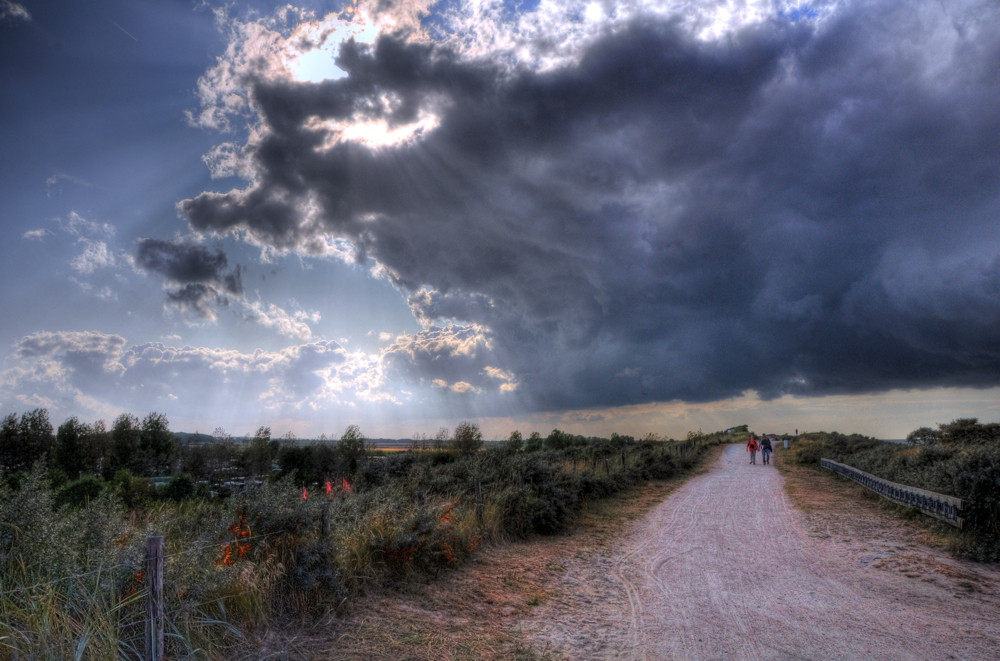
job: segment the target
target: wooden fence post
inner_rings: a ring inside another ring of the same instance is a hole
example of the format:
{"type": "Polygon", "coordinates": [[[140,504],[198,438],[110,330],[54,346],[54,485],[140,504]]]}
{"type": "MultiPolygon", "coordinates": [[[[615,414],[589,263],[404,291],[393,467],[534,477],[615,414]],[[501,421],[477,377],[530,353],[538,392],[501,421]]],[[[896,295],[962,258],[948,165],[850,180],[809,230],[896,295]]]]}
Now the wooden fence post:
{"type": "Polygon", "coordinates": [[[484,516],[484,503],[482,486],[481,481],[477,479],[475,491],[475,510],[478,525],[482,525],[484,516]]]}
{"type": "Polygon", "coordinates": [[[164,654],[164,626],[163,581],[164,541],[163,537],[154,535],[147,538],[146,573],[148,590],[145,649],[145,661],[162,661],[164,654]]]}

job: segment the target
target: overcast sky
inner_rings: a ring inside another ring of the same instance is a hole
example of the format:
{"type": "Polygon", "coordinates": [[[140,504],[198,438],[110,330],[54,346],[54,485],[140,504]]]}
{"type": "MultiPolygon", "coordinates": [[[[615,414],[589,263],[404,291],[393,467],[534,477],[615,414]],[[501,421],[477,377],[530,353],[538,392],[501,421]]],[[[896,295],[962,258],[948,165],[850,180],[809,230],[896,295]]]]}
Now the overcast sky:
{"type": "Polygon", "coordinates": [[[301,436],[338,435],[351,423],[370,436],[410,436],[473,420],[491,437],[529,431],[677,436],[747,423],[759,431],[835,429],[892,438],[959,417],[1000,420],[1000,5],[994,0],[517,2],[235,3],[180,0],[0,1],[0,195],[2,300],[0,399],[3,414],[47,407],[54,421],[112,419],[122,412],[166,414],[174,430],[246,434],[262,424],[301,436]]]}

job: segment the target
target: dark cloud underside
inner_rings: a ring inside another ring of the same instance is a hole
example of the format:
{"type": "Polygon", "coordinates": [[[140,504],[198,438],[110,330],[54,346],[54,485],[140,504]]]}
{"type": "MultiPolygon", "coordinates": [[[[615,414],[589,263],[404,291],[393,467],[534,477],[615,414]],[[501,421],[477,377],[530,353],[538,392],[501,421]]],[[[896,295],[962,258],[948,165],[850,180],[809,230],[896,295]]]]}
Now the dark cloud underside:
{"type": "MultiPolygon", "coordinates": [[[[610,405],[676,398],[710,400],[757,388],[762,394],[867,392],[899,387],[996,384],[1000,367],[1000,132],[1000,11],[996,4],[945,6],[901,1],[851,5],[823,24],[769,22],[717,41],[696,41],[666,19],[646,18],[593,43],[577,64],[545,72],[511,71],[487,59],[467,60],[443,49],[384,36],[372,49],[349,43],[337,62],[350,76],[318,85],[259,81],[252,90],[267,132],[250,147],[257,178],[245,191],[204,193],[180,205],[194,229],[203,232],[244,230],[258,243],[282,249],[318,250],[326,237],[346,237],[363,257],[382,263],[420,318],[475,322],[492,330],[491,360],[517,376],[525,399],[538,409],[610,405]],[[440,123],[404,145],[374,149],[349,141],[330,146],[316,121],[382,119],[397,127],[416,122],[423,112],[437,115],[440,123]]],[[[189,262],[151,245],[139,262],[181,284],[205,282],[199,268],[218,273],[226,266],[206,251],[189,262]]]]}
{"type": "Polygon", "coordinates": [[[139,240],[135,260],[143,269],[161,274],[173,286],[167,289],[167,303],[196,318],[210,318],[214,316],[213,307],[228,305],[226,294],[241,295],[243,290],[239,267],[227,271],[228,259],[221,250],[211,250],[201,245],[183,241],[167,241],[149,238],[139,240]]]}

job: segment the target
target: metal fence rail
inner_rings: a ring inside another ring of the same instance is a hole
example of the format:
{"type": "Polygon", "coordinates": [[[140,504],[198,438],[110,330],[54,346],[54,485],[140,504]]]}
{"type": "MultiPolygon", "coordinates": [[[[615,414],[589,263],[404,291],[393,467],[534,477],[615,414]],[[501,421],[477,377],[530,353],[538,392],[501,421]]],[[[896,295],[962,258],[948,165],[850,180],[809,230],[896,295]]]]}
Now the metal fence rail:
{"type": "Polygon", "coordinates": [[[892,482],[875,476],[853,467],[823,457],[819,462],[822,467],[836,472],[895,502],[915,508],[928,515],[939,519],[959,528],[963,527],[962,508],[963,502],[959,498],[892,482]]]}

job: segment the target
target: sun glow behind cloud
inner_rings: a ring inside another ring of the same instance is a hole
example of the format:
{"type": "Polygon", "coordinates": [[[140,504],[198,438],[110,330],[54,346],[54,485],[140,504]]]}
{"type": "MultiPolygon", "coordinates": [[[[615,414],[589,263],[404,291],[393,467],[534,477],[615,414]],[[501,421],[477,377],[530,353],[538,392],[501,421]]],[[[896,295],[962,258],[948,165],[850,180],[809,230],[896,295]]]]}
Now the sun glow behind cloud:
{"type": "Polygon", "coordinates": [[[394,125],[384,118],[350,121],[327,120],[315,116],[304,125],[306,129],[324,133],[323,141],[316,149],[320,151],[328,150],[343,142],[355,142],[371,149],[406,145],[417,141],[422,135],[438,126],[440,121],[436,115],[421,111],[416,121],[400,125],[394,125]]]}

